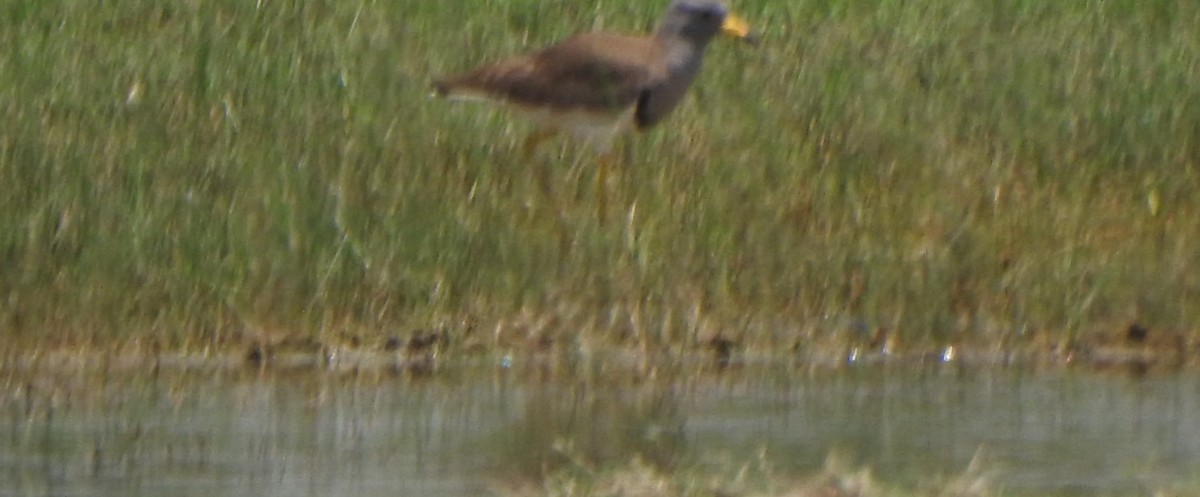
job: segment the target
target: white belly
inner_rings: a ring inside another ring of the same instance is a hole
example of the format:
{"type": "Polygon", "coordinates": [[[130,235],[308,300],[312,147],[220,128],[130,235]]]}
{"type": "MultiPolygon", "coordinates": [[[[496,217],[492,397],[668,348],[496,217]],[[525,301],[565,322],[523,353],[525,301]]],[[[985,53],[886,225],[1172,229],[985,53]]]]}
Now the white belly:
{"type": "Polygon", "coordinates": [[[532,119],[541,127],[567,134],[576,140],[583,142],[600,154],[610,151],[615,137],[633,128],[634,107],[612,113],[598,113],[575,109],[564,111],[524,108],[520,112],[532,119]]]}

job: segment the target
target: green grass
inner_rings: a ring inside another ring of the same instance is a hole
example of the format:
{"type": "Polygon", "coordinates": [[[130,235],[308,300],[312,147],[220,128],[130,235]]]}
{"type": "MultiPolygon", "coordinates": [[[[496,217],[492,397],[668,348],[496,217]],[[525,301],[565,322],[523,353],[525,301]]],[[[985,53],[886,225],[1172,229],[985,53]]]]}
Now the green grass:
{"type": "Polygon", "coordinates": [[[693,97],[662,126],[632,140],[632,162],[609,183],[606,222],[597,214],[590,155],[573,147],[549,147],[527,162],[517,146],[530,128],[500,112],[428,98],[431,78],[548,43],[576,30],[644,31],[666,2],[454,2],[398,1],[35,2],[2,0],[0,7],[0,113],[0,334],[10,343],[152,340],[174,346],[225,342],[267,331],[326,337],[346,332],[372,339],[438,326],[460,335],[479,328],[675,347],[721,332],[767,348],[883,327],[911,342],[1000,342],[1032,333],[1068,337],[1112,330],[1134,319],[1155,329],[1195,332],[1200,299],[1200,6],[1168,0],[1038,1],[935,0],[920,2],[842,0],[742,2],[734,6],[766,35],[759,48],[716,42],[693,97]],[[549,170],[550,194],[537,185],[540,170],[549,170]]]}

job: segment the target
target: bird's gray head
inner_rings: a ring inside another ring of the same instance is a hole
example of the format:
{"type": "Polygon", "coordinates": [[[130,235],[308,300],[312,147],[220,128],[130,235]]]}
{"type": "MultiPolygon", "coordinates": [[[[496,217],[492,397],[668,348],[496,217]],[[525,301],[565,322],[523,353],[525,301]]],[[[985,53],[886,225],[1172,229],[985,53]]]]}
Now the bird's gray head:
{"type": "Polygon", "coordinates": [[[700,45],[704,45],[720,33],[748,40],[752,38],[745,22],[730,13],[728,8],[719,0],[675,0],[669,5],[658,29],[658,35],[683,38],[700,45]]]}
{"type": "Polygon", "coordinates": [[[720,2],[709,0],[676,0],[669,5],[659,28],[659,33],[667,35],[680,37],[703,44],[715,37],[720,32],[725,18],[728,14],[728,9],[720,2]]]}

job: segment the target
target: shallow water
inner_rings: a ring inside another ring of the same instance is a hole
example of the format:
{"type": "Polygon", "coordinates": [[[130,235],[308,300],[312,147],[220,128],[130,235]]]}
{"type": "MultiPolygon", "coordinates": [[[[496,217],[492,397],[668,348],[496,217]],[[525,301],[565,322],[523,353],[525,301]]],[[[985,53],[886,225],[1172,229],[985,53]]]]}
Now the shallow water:
{"type": "Polygon", "coordinates": [[[296,375],[218,372],[177,375],[131,375],[9,380],[0,394],[0,495],[178,496],[261,495],[449,496],[479,495],[508,482],[532,479],[570,458],[602,466],[623,464],[635,456],[663,468],[740,465],[764,456],[777,474],[802,476],[819,470],[831,452],[870,469],[884,482],[911,486],[940,475],[960,474],[981,451],[1006,495],[1147,495],[1149,489],[1194,480],[1200,464],[1200,379],[1189,374],[1134,377],[1066,372],[1030,374],[1009,370],[866,368],[808,374],[782,368],[682,376],[675,380],[645,381],[619,375],[549,375],[488,366],[444,369],[427,379],[306,373],[296,375]]]}

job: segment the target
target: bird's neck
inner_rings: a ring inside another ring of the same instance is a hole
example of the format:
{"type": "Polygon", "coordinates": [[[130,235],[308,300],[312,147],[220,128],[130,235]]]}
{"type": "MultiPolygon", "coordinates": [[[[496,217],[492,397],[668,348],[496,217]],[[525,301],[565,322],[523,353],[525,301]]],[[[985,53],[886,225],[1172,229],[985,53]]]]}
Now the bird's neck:
{"type": "Polygon", "coordinates": [[[705,37],[695,36],[684,33],[679,33],[675,30],[667,26],[663,26],[656,30],[654,36],[662,43],[669,45],[688,45],[699,51],[703,51],[706,46],[712,41],[713,37],[705,37]]]}
{"type": "Polygon", "coordinates": [[[694,41],[690,40],[675,38],[669,39],[661,39],[663,43],[663,48],[668,66],[673,73],[686,72],[695,72],[699,70],[700,65],[704,48],[704,44],[699,44],[694,41]]]}

